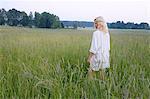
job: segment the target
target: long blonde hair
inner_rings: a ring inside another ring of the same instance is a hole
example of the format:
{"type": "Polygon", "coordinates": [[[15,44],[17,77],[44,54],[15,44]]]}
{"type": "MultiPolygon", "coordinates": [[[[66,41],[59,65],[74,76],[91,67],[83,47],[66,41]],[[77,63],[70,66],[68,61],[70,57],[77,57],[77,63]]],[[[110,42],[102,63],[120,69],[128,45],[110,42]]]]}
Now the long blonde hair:
{"type": "Polygon", "coordinates": [[[95,23],[100,23],[103,27],[102,31],[106,33],[108,33],[108,28],[107,24],[102,16],[98,16],[100,17],[96,17],[94,20],[95,23]]]}

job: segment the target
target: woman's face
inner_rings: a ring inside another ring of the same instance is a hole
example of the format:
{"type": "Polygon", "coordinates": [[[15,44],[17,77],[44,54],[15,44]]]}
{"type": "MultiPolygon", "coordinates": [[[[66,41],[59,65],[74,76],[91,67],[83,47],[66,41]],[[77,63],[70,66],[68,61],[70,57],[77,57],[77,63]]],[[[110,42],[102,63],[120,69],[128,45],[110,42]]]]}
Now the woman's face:
{"type": "Polygon", "coordinates": [[[94,25],[96,29],[101,29],[102,27],[102,26],[101,22],[94,22],[94,25]]]}

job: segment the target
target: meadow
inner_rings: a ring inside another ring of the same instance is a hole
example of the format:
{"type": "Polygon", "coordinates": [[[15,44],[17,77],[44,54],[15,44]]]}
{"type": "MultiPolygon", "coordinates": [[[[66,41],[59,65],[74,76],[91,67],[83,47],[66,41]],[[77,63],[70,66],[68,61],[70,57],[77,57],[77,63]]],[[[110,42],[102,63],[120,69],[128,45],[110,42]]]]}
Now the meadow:
{"type": "Polygon", "coordinates": [[[17,27],[13,27],[1,26],[0,29],[0,98],[3,99],[68,99],[130,99],[146,99],[150,98],[150,34],[150,30],[116,30],[110,29],[111,41],[111,66],[109,70],[109,75],[107,75],[105,81],[102,81],[98,79],[89,80],[87,76],[87,69],[89,65],[87,62],[88,52],[90,45],[91,38],[93,30],[84,30],[62,29],[36,29],[17,27]]]}

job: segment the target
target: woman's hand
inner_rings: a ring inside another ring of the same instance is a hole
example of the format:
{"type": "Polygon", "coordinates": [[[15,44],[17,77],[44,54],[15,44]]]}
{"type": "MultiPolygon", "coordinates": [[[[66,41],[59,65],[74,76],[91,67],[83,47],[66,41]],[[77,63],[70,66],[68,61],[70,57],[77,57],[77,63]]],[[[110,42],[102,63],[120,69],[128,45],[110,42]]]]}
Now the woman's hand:
{"type": "Polygon", "coordinates": [[[90,63],[91,62],[91,58],[92,58],[94,54],[90,52],[89,55],[87,62],[90,63]]]}
{"type": "Polygon", "coordinates": [[[88,57],[87,62],[90,63],[91,59],[91,57],[88,57]]]}

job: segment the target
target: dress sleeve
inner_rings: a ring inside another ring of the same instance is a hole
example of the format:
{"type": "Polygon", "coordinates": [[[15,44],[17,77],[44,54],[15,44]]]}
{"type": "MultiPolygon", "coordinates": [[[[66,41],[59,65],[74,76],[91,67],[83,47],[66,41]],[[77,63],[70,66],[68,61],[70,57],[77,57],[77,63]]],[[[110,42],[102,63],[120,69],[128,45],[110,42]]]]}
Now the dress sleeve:
{"type": "Polygon", "coordinates": [[[110,34],[108,34],[108,48],[110,52],[110,34]]]}
{"type": "Polygon", "coordinates": [[[95,32],[94,32],[92,37],[91,46],[89,51],[94,54],[96,54],[98,46],[98,39],[95,32]]]}

